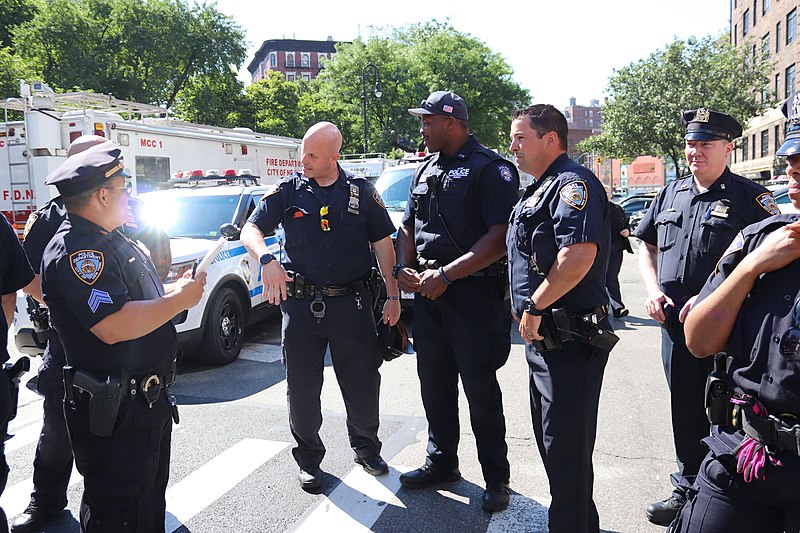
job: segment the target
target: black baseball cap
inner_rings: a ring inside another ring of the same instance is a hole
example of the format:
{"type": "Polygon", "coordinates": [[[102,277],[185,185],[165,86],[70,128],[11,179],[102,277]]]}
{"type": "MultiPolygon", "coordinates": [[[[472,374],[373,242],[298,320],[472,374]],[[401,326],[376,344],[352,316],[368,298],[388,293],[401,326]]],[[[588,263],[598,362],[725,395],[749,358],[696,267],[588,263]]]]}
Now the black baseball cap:
{"type": "Polygon", "coordinates": [[[430,94],[427,99],[422,101],[419,108],[408,109],[409,113],[416,116],[429,115],[437,115],[450,116],[462,120],[468,120],[468,113],[467,106],[463,99],[458,95],[452,92],[444,91],[437,91],[430,94]]]}
{"type": "Polygon", "coordinates": [[[687,140],[723,140],[731,142],[742,135],[743,128],[738,121],[731,116],[724,113],[713,111],[703,107],[702,108],[684,111],[682,117],[682,123],[686,129],[686,133],[684,137],[687,140]]]}
{"type": "Polygon", "coordinates": [[[70,157],[46,178],[45,183],[49,185],[55,185],[62,196],[73,196],[90,190],[117,176],[130,177],[129,173],[125,171],[120,148],[115,142],[105,142],[70,157]]]}
{"type": "Polygon", "coordinates": [[[776,155],[783,156],[791,156],[800,153],[800,91],[796,92],[784,102],[781,109],[784,115],[787,119],[785,140],[781,146],[776,152],[776,155]]]}

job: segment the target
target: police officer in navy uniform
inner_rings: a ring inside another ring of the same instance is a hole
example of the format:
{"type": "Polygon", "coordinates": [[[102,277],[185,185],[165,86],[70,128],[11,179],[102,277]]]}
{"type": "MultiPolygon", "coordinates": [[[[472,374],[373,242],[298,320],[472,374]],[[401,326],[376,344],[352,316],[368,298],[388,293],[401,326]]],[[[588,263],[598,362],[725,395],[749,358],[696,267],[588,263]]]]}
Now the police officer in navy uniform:
{"type": "Polygon", "coordinates": [[[119,148],[104,142],[69,158],[45,180],[59,189],[69,214],[45,249],[42,261],[42,294],[63,347],[68,365],[64,370],[64,412],[77,468],[85,480],[80,515],[81,531],[93,532],[132,531],[143,532],[164,531],[166,486],[168,482],[172,422],[177,419],[177,408],[165,389],[174,381],[177,334],[169,319],[199,302],[205,282],[205,274],[179,280],[165,289],[148,255],[116,229],[126,221],[128,208],[126,178],[119,148]]]}
{"type": "MultiPolygon", "coordinates": [[[[730,361],[726,376],[734,397],[722,396],[721,411],[728,420],[717,421],[705,442],[710,450],[689,493],[689,499],[671,529],[678,532],[741,533],[800,532],[800,282],[800,216],[795,213],[779,215],[749,226],[737,235],[702,290],[685,323],[687,345],[695,356],[704,358],[724,350],[730,361]]],[[[788,118],[786,140],[775,154],[788,158],[789,196],[796,209],[800,206],[800,93],[795,93],[784,103],[783,112],[788,118]]]]}
{"type": "Polygon", "coordinates": [[[280,304],[283,315],[282,332],[283,358],[286,369],[291,432],[297,443],[292,452],[300,470],[298,479],[303,490],[316,491],[321,486],[322,474],[320,465],[326,451],[318,433],[322,423],[320,397],[326,348],[330,347],[332,362],[346,407],[349,439],[355,454],[354,460],[372,475],[388,474],[388,464],[380,457],[381,443],[378,437],[380,375],[378,369],[382,361],[378,346],[373,306],[375,294],[371,276],[374,252],[386,282],[388,298],[383,308],[383,322],[393,326],[400,317],[399,293],[395,280],[389,276],[395,257],[391,236],[395,230],[380,196],[368,180],[345,173],[337,163],[342,142],[341,133],[333,123],[321,122],[309,128],[302,141],[302,173],[296,172],[280,181],[275,190],[264,196],[242,231],[241,240],[253,257],[260,258],[267,299],[274,305],[280,304]],[[286,236],[285,259],[282,265],[269,251],[263,239],[282,222],[286,236]]]}
{"type": "Polygon", "coordinates": [[[459,442],[458,391],[459,375],[469,403],[471,420],[486,487],[482,500],[482,509],[492,512],[506,509],[509,501],[508,483],[510,478],[501,390],[495,373],[507,360],[510,350],[510,318],[504,302],[505,286],[505,249],[503,241],[510,211],[518,197],[519,176],[512,164],[479,143],[469,130],[467,105],[461,97],[452,92],[436,91],[409,113],[420,117],[422,138],[429,151],[438,152],[420,165],[413,178],[407,208],[397,237],[398,261],[394,272],[403,290],[416,293],[414,304],[414,338],[422,396],[429,427],[427,457],[422,468],[402,474],[399,481],[407,488],[420,488],[437,482],[458,480],[460,475],[457,451],[459,442]]]}
{"type": "Polygon", "coordinates": [[[704,409],[704,392],[706,377],[712,369],[711,360],[693,358],[684,344],[683,322],[701,288],[728,245],[742,228],[779,212],[774,197],[764,187],[731,172],[727,167],[727,159],[734,147],[733,140],[742,134],[741,125],[731,116],[704,108],[683,112],[682,121],[686,128],[685,157],[692,174],[668,184],[659,194],[637,228],[636,235],[644,244],[639,253],[639,267],[649,294],[645,306],[649,315],[662,325],[662,359],[670,391],[673,434],[679,472],[672,475],[673,494],[665,500],[651,504],[646,509],[647,518],[654,524],[668,525],[683,504],[706,451],[701,441],[709,433],[709,424],[704,409]]]}
{"type": "MultiPolygon", "coordinates": [[[[4,216],[0,215],[0,293],[2,301],[1,313],[5,327],[0,327],[0,366],[9,360],[9,355],[7,349],[8,329],[13,321],[16,303],[17,291],[30,283],[34,279],[34,274],[22,249],[16,233],[4,216]]],[[[9,380],[4,372],[0,368],[0,495],[4,492],[8,478],[9,469],[5,456],[5,442],[8,437],[8,424],[15,409],[9,380]]],[[[2,508],[0,508],[0,531],[8,531],[6,516],[2,508]]]]}
{"type": "MultiPolygon", "coordinates": [[[[73,457],[69,442],[63,411],[64,386],[62,370],[66,363],[63,348],[56,332],[52,327],[47,332],[48,339],[38,372],[37,389],[44,398],[43,407],[43,422],[34,460],[33,490],[28,508],[12,521],[11,530],[15,533],[23,533],[38,530],[64,508],[67,503],[66,492],[73,465],[73,457]]],[[[25,228],[23,247],[36,274],[34,282],[25,287],[25,291],[41,303],[41,281],[39,273],[43,251],[67,215],[63,197],[58,196],[31,215],[25,228]]],[[[131,240],[141,240],[147,247],[160,276],[163,280],[170,269],[171,257],[168,236],[161,231],[143,222],[138,208],[133,205],[135,201],[132,197],[129,201],[129,215],[121,229],[131,240]]],[[[70,144],[67,153],[69,157],[96,145],[106,143],[113,147],[115,143],[95,135],[84,135],[76,139],[70,144]]]]}
{"type": "Polygon", "coordinates": [[[568,127],[564,115],[551,105],[539,104],[513,111],[510,148],[520,169],[536,177],[513,210],[507,235],[512,311],[519,321],[519,332],[524,340],[530,378],[529,390],[534,433],[549,480],[552,500],[549,511],[549,531],[599,532],[599,518],[593,498],[593,475],[592,456],[596,435],[598,404],[604,372],[614,337],[609,323],[605,277],[609,254],[610,226],[610,208],[603,185],[591,171],[571,160],[566,154],[568,127]],[[611,345],[603,344],[601,336],[611,340],[611,345]]]}

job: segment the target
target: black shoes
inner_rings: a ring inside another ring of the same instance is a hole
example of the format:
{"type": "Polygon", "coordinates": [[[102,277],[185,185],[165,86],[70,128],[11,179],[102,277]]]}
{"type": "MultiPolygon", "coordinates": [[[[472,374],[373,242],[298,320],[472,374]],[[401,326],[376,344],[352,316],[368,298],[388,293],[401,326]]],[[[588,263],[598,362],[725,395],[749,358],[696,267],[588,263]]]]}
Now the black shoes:
{"type": "Polygon", "coordinates": [[[622,318],[629,315],[629,311],[628,309],[623,307],[624,308],[614,309],[613,314],[614,318],[618,318],[616,319],[622,318]]]}
{"type": "Polygon", "coordinates": [[[308,491],[319,489],[321,485],[321,471],[318,466],[314,468],[306,468],[308,469],[301,468],[298,476],[298,480],[302,489],[308,491]]]}
{"type": "Polygon", "coordinates": [[[55,507],[41,507],[31,502],[23,513],[15,517],[10,528],[13,533],[24,533],[38,531],[64,509],[65,506],[55,507]]]}
{"type": "Polygon", "coordinates": [[[439,482],[454,482],[461,478],[460,472],[457,468],[452,470],[438,471],[433,469],[427,464],[420,468],[403,474],[400,477],[401,486],[412,489],[421,488],[439,482]]]}
{"type": "Polygon", "coordinates": [[[498,484],[487,484],[487,487],[482,496],[482,508],[488,512],[497,512],[505,510],[508,507],[510,495],[507,483],[500,483],[498,484]]]}
{"type": "Polygon", "coordinates": [[[355,462],[363,467],[365,471],[374,476],[388,474],[389,470],[388,464],[377,454],[367,458],[363,458],[356,456],[354,459],[355,462]]]}
{"type": "Polygon", "coordinates": [[[679,498],[674,495],[665,500],[648,505],[645,512],[648,519],[651,523],[662,526],[669,526],[673,521],[684,504],[685,500],[679,498]]]}

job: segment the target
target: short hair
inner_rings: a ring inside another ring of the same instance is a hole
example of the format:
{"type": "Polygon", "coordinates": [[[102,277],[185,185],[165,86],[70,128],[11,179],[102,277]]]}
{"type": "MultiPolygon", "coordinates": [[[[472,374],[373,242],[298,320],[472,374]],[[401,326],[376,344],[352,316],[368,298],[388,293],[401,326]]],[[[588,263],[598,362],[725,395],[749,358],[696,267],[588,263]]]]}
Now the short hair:
{"type": "Polygon", "coordinates": [[[560,149],[567,150],[568,125],[565,117],[560,111],[550,104],[537,104],[520,109],[514,110],[512,114],[512,120],[520,119],[524,117],[528,117],[530,127],[536,131],[540,137],[551,131],[555,132],[559,140],[560,149]]]}
{"type": "Polygon", "coordinates": [[[65,207],[68,212],[73,212],[87,206],[91,200],[92,196],[103,186],[101,185],[75,195],[63,197],[65,207]]]}

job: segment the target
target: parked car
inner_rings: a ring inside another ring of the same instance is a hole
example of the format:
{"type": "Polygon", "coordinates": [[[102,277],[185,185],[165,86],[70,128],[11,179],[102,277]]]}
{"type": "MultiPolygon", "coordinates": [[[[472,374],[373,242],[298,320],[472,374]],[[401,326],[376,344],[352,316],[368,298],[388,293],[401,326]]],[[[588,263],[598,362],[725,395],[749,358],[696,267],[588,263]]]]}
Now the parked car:
{"type": "Polygon", "coordinates": [[[638,195],[629,197],[625,199],[619,204],[627,216],[630,217],[635,211],[645,210],[650,207],[656,196],[655,194],[649,194],[645,195],[638,195]]]}
{"type": "Polygon", "coordinates": [[[629,224],[632,235],[636,230],[639,224],[647,212],[647,209],[642,209],[634,212],[629,216],[629,224]]]}
{"type": "Polygon", "coordinates": [[[800,212],[792,203],[788,195],[788,186],[773,189],[772,191],[775,198],[781,213],[795,213],[800,212]]]}

